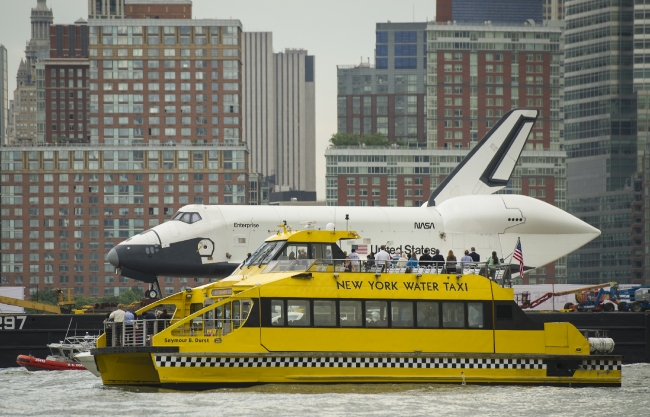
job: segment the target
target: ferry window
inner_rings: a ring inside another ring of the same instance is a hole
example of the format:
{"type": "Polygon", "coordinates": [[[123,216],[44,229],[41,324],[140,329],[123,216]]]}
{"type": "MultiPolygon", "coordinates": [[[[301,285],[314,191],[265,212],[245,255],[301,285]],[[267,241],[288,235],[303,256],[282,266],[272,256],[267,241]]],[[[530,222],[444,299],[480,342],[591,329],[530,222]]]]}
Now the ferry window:
{"type": "Polygon", "coordinates": [[[413,302],[391,302],[391,319],[392,327],[414,327],[413,308],[413,302]]]}
{"type": "Polygon", "coordinates": [[[468,322],[469,328],[483,328],[483,304],[476,302],[469,302],[468,305],[468,322]]]}
{"type": "Polygon", "coordinates": [[[336,326],[336,305],[335,301],[328,301],[318,300],[314,302],[314,325],[318,327],[331,327],[336,326]]]}
{"type": "Polygon", "coordinates": [[[438,302],[417,302],[416,306],[417,310],[417,326],[421,328],[436,328],[440,327],[439,318],[439,306],[438,302]]]}
{"type": "Polygon", "coordinates": [[[283,246],[284,242],[282,240],[277,242],[266,242],[259,248],[256,251],[250,258],[246,265],[257,264],[264,264],[269,262],[274,256],[277,251],[283,246]]]}
{"type": "Polygon", "coordinates": [[[250,300],[242,300],[241,313],[241,319],[242,323],[247,319],[252,307],[252,301],[250,300]]]}
{"type": "Polygon", "coordinates": [[[287,317],[289,326],[298,326],[302,327],[306,326],[310,326],[310,301],[306,300],[287,300],[287,317]]]}
{"type": "MultiPolygon", "coordinates": [[[[190,327],[191,325],[192,330],[199,330],[199,332],[202,328],[202,316],[199,316],[191,320],[190,327]]],[[[190,315],[202,309],[204,304],[200,303],[191,303],[190,306],[190,315]]]]}
{"type": "Polygon", "coordinates": [[[273,326],[284,326],[284,300],[271,300],[271,313],[272,317],[271,322],[273,326]]]}
{"type": "Polygon", "coordinates": [[[281,260],[289,260],[304,259],[308,259],[307,244],[292,244],[286,246],[278,259],[281,260]]]}
{"type": "MultiPolygon", "coordinates": [[[[232,317],[231,313],[232,307],[231,303],[227,303],[222,306],[223,308],[223,313],[224,315],[218,318],[223,318],[223,329],[222,333],[224,336],[231,332],[232,330],[232,323],[231,319],[232,317]]],[[[218,315],[220,311],[221,310],[218,310],[218,315]]]]}
{"type": "Polygon", "coordinates": [[[237,300],[232,303],[232,313],[233,325],[233,329],[236,329],[240,327],[242,321],[241,318],[241,305],[240,300],[237,300]]]}
{"type": "Polygon", "coordinates": [[[496,319],[499,320],[511,320],[513,319],[513,315],[512,306],[510,305],[497,305],[496,308],[496,319]]]}
{"type": "Polygon", "coordinates": [[[362,307],[360,301],[340,301],[340,327],[362,327],[362,307]]]}
{"type": "Polygon", "coordinates": [[[465,323],[464,314],[464,303],[448,302],[442,302],[442,309],[443,327],[448,328],[463,328],[465,323]]]}
{"type": "Polygon", "coordinates": [[[366,327],[387,327],[387,302],[383,301],[366,301],[366,327]]]}
{"type": "Polygon", "coordinates": [[[331,260],[331,252],[330,245],[328,244],[312,244],[312,258],[315,259],[325,259],[327,254],[328,252],[331,260]]]}
{"type": "MultiPolygon", "coordinates": [[[[208,310],[203,316],[204,328],[204,335],[211,336],[215,334],[216,323],[215,316],[215,309],[208,310]]],[[[204,300],[203,306],[205,307],[214,303],[214,301],[211,297],[204,300]]]]}

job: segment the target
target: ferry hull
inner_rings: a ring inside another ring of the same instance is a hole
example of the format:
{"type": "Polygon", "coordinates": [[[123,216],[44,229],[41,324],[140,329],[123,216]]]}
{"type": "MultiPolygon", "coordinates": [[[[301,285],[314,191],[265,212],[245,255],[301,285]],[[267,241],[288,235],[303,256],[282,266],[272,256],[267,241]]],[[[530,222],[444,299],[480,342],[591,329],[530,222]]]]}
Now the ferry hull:
{"type": "Polygon", "coordinates": [[[123,352],[118,353],[101,355],[95,355],[95,362],[100,373],[104,385],[132,385],[159,386],[160,382],[158,374],[152,363],[150,353],[143,353],[135,352],[133,353],[123,352]]]}
{"type": "MultiPolygon", "coordinates": [[[[136,371],[132,365],[119,367],[123,374],[117,375],[112,372],[102,372],[102,379],[106,385],[151,385],[177,389],[205,389],[273,383],[313,384],[336,383],[408,383],[483,384],[571,386],[598,386],[621,387],[621,357],[608,356],[507,355],[401,354],[352,353],[348,354],[306,353],[285,352],[270,354],[163,354],[151,353],[147,355],[135,354],[129,358],[133,361],[142,361],[138,369],[148,368],[149,376],[145,381],[142,372],[136,371]]],[[[123,354],[113,360],[100,358],[111,357],[96,350],[97,363],[115,364],[123,359],[123,354]]]]}
{"type": "MultiPolygon", "coordinates": [[[[28,353],[37,357],[46,357],[50,352],[46,345],[65,339],[69,327],[76,330],[76,334],[96,334],[104,331],[103,322],[107,315],[96,314],[74,315],[32,314],[18,315],[21,319],[16,319],[17,327],[14,331],[0,327],[0,368],[17,367],[16,359],[18,355],[28,353]],[[20,326],[22,317],[26,318],[23,329],[20,326]]],[[[616,343],[613,355],[622,356],[624,364],[650,362],[650,314],[627,312],[606,312],[540,313],[535,311],[525,313],[534,320],[544,322],[569,322],[581,329],[596,329],[607,330],[616,343]]],[[[17,315],[0,315],[0,317],[14,317],[17,315]]]]}

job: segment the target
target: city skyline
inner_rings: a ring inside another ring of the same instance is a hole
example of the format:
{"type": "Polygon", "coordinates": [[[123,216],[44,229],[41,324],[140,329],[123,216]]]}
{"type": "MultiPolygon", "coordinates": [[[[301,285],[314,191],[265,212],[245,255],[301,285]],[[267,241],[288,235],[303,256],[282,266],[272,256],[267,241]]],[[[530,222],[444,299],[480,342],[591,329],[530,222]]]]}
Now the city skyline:
{"type": "MultiPolygon", "coordinates": [[[[435,3],[414,0],[409,8],[393,2],[383,1],[374,2],[371,10],[364,4],[352,4],[348,2],[336,1],[325,4],[315,4],[306,9],[303,2],[287,0],[268,2],[253,0],[222,5],[206,0],[193,0],[193,17],[230,18],[241,20],[245,31],[273,31],[274,52],[280,52],[287,48],[303,48],[318,57],[316,61],[316,178],[324,178],[325,172],[324,152],[332,134],[336,133],[336,83],[337,65],[354,64],[361,62],[374,61],[375,24],[382,21],[405,22],[432,20],[435,16],[435,3]],[[318,22],[308,17],[318,15],[318,22]],[[346,10],[346,14],[336,13],[341,10],[346,10]],[[329,26],[340,29],[330,31],[329,26]],[[329,36],[322,35],[329,30],[329,36]]],[[[8,49],[9,87],[10,96],[16,87],[16,73],[30,35],[29,17],[32,8],[37,6],[35,1],[11,2],[5,6],[0,28],[0,40],[8,49]]],[[[53,9],[55,24],[71,24],[79,18],[88,19],[87,0],[47,0],[47,6],[53,9]]],[[[319,200],[325,200],[325,181],[317,181],[316,186],[319,200]]]]}

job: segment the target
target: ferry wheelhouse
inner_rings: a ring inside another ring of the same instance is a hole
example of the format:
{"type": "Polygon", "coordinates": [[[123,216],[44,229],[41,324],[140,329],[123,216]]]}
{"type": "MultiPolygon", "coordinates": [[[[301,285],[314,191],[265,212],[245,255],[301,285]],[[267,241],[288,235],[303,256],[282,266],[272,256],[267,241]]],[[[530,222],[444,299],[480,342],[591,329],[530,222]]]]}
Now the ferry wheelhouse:
{"type": "Polygon", "coordinates": [[[498,270],[491,277],[485,265],[456,265],[456,271],[435,264],[408,269],[397,265],[354,265],[353,271],[347,272],[340,265],[344,255],[338,244],[340,240],[361,238],[355,231],[291,230],[284,228],[271,237],[228,278],[178,293],[147,306],[136,313],[163,308],[174,312],[170,320],[138,320],[131,324],[109,323],[93,352],[104,385],[147,385],[181,389],[246,386],[264,383],[477,383],[582,386],[621,386],[621,357],[590,353],[590,342],[571,323],[539,323],[529,319],[514,301],[513,288],[508,288],[498,270]]]}

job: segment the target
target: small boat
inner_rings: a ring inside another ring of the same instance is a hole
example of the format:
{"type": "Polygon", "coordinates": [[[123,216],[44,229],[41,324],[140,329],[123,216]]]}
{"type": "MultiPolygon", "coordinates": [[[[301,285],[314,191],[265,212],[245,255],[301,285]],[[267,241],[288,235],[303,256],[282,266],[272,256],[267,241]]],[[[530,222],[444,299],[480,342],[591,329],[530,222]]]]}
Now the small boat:
{"type": "Polygon", "coordinates": [[[24,367],[29,371],[50,370],[84,370],[88,369],[76,359],[76,355],[85,352],[89,352],[95,345],[97,336],[90,336],[87,332],[86,336],[65,338],[65,340],[58,343],[53,343],[46,345],[50,350],[51,354],[44,359],[35,357],[31,355],[19,355],[16,360],[17,364],[24,367]]]}
{"type": "Polygon", "coordinates": [[[95,376],[100,377],[101,375],[98,370],[93,356],[90,351],[85,351],[74,355],[74,359],[85,367],[89,371],[95,375],[95,376]]]}
{"type": "Polygon", "coordinates": [[[285,227],[272,236],[227,279],[179,292],[139,310],[137,314],[160,307],[175,311],[170,321],[140,320],[129,323],[109,323],[92,351],[104,385],[145,385],[179,389],[204,389],[272,383],[419,383],[496,384],[621,387],[621,356],[610,355],[614,341],[587,337],[569,322],[543,323],[531,320],[516,303],[507,270],[490,271],[485,264],[469,263],[448,268],[434,263],[410,269],[376,260],[370,269],[355,265],[350,272],[342,267],[344,255],[338,241],[349,239],[358,241],[362,238],[354,231],[313,230],[291,231],[285,227]]]}

